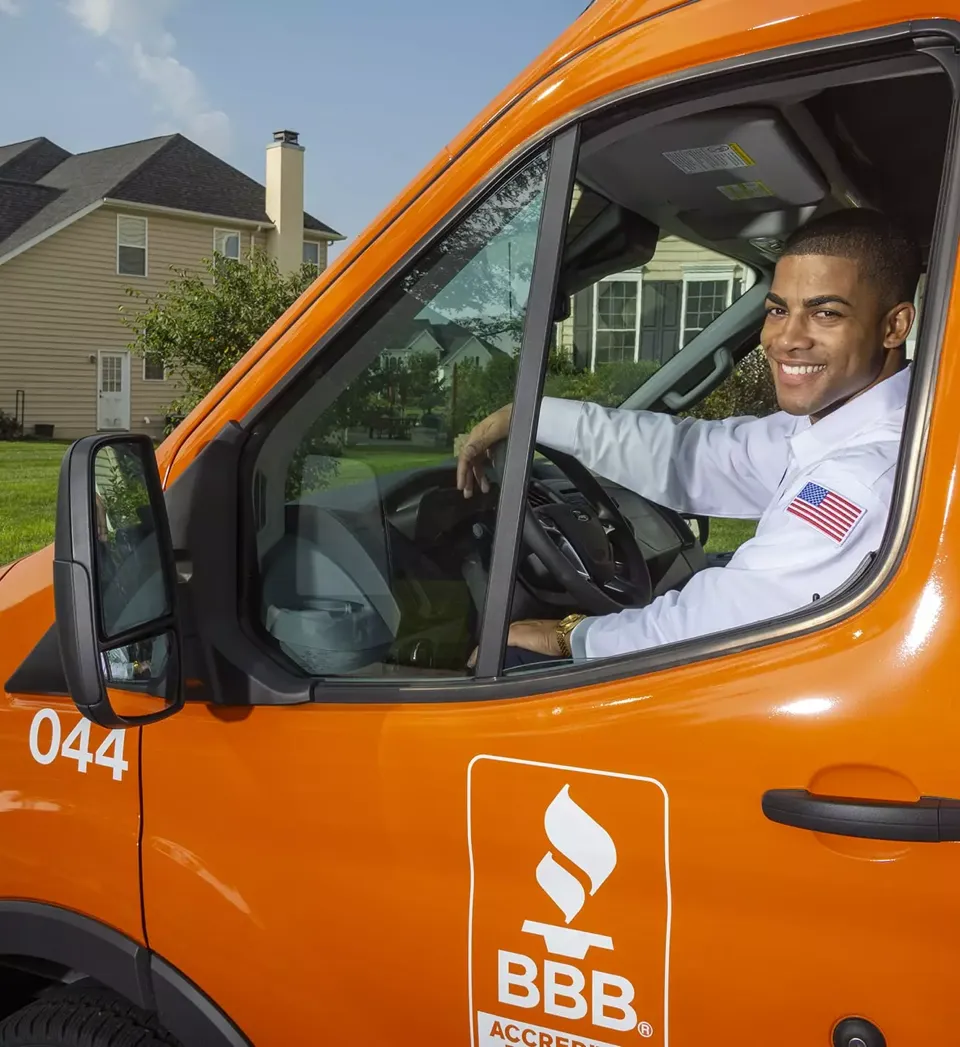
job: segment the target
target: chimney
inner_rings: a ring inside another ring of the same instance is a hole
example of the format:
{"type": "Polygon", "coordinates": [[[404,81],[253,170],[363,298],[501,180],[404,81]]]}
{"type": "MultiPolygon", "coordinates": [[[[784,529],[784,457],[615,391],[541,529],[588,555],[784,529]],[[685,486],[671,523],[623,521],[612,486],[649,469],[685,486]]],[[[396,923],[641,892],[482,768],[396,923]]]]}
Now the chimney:
{"type": "Polygon", "coordinates": [[[268,233],[267,250],[276,259],[281,273],[288,274],[296,271],[302,263],[304,196],[304,149],[298,142],[298,133],[290,130],[281,130],[274,133],[274,140],[266,149],[266,213],[275,228],[268,233]]]}

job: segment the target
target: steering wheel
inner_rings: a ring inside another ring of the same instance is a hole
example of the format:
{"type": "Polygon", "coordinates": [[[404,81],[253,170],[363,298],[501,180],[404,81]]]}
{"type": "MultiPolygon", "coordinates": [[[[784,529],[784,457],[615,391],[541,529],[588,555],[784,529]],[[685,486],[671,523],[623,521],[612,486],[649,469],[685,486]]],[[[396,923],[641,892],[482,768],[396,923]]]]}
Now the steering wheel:
{"type": "MultiPolygon", "coordinates": [[[[523,524],[523,544],[527,551],[536,555],[548,571],[585,612],[595,615],[615,613],[627,607],[644,607],[652,601],[653,588],[649,569],[630,525],[614,501],[589,470],[572,456],[537,444],[536,451],[559,468],[586,502],[588,506],[572,505],[547,486],[534,479],[529,484],[544,500],[543,505],[532,505],[528,493],[523,524]]],[[[490,447],[489,455],[495,480],[502,482],[506,440],[490,447]]],[[[538,589],[537,596],[548,601],[568,603],[568,599],[538,589]]]]}

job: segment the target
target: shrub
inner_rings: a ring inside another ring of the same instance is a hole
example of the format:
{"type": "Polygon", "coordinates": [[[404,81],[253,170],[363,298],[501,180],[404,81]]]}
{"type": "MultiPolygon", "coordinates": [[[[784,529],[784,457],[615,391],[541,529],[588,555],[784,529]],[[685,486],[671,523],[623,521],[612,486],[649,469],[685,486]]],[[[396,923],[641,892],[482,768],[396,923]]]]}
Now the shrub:
{"type": "Polygon", "coordinates": [[[693,417],[705,419],[721,419],[731,417],[747,416],[764,417],[778,410],[774,383],[763,349],[757,348],[744,357],[731,375],[716,389],[686,413],[693,417]]]}

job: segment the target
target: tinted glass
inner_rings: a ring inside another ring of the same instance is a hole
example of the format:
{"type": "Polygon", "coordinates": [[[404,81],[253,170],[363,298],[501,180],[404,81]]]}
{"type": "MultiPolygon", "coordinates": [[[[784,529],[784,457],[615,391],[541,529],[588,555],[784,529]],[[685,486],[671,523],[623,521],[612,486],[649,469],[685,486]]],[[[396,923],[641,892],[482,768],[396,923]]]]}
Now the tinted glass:
{"type": "Polygon", "coordinates": [[[466,502],[455,488],[454,451],[491,399],[502,403],[512,398],[535,254],[547,161],[541,156],[487,198],[369,308],[360,331],[349,333],[340,362],[303,379],[295,400],[254,435],[262,440],[249,493],[255,523],[259,582],[257,615],[270,641],[308,673],[320,675],[467,675],[466,663],[475,645],[496,521],[496,490],[466,502]]]}

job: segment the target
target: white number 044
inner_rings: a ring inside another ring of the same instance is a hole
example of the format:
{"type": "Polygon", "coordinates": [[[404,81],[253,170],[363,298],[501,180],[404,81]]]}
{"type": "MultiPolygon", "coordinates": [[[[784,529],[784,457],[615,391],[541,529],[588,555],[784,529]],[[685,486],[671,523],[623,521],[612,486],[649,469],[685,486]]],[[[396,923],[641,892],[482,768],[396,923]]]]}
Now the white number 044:
{"type": "Polygon", "coordinates": [[[62,742],[62,725],[57,711],[48,708],[39,710],[34,717],[30,727],[29,742],[30,753],[36,762],[47,766],[59,757],[77,761],[77,771],[85,774],[90,763],[112,769],[112,776],[115,781],[120,781],[129,765],[123,758],[125,731],[118,728],[109,732],[94,753],[90,749],[91,722],[82,717],[62,742]]]}

